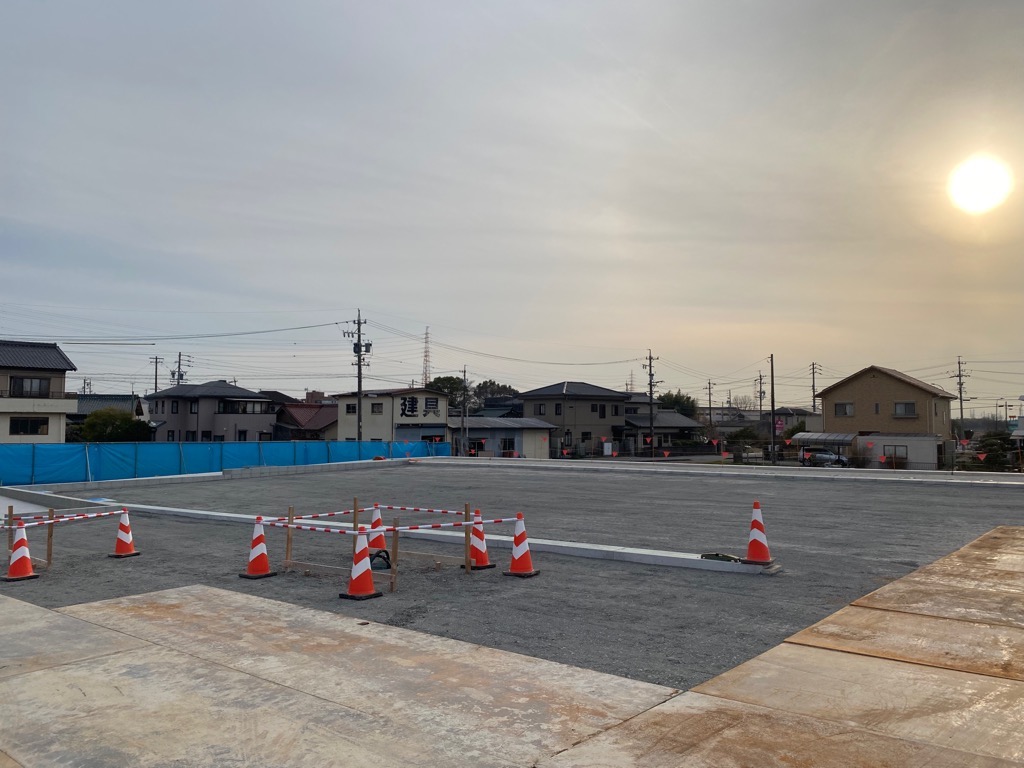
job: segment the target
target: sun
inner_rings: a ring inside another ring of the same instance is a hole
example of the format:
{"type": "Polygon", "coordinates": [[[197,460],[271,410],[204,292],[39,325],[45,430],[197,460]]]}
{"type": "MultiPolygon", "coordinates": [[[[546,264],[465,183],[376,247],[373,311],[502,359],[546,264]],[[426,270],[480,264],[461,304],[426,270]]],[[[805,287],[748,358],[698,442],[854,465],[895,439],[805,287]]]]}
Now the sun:
{"type": "Polygon", "coordinates": [[[960,163],[950,174],[947,186],[947,190],[953,204],[968,214],[977,215],[985,213],[995,208],[1004,202],[1012,191],[1014,186],[1013,174],[1008,165],[995,156],[984,154],[975,154],[960,163]]]}

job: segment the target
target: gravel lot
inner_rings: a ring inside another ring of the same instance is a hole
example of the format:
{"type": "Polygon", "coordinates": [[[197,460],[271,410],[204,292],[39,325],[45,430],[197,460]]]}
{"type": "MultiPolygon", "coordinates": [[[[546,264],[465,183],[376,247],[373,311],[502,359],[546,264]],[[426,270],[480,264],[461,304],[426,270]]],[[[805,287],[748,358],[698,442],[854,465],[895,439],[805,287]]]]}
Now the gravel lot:
{"type": "MultiPolygon", "coordinates": [[[[773,576],[749,576],[532,553],[541,575],[531,579],[505,578],[509,550],[492,548],[489,555],[498,568],[467,576],[459,569],[404,561],[398,591],[364,603],[337,599],[348,580],[292,573],[257,581],[237,578],[247,563],[251,524],[211,521],[140,512],[132,513],[132,529],[141,557],[111,560],[117,517],[57,526],[53,567],[34,582],[0,583],[0,593],[52,608],[197,583],[207,584],[687,690],[745,661],[859,597],[966,544],[997,525],[1024,525],[1024,486],[1006,487],[986,483],[894,482],[879,475],[805,472],[701,472],[686,468],[649,472],[637,467],[595,470],[568,462],[542,469],[511,462],[440,464],[427,462],[361,466],[336,472],[151,485],[79,492],[82,499],[104,495],[120,502],[269,516],[284,515],[290,504],[301,514],[349,508],[353,502],[462,509],[467,502],[492,517],[524,512],[529,537],[679,551],[745,553],[753,500],[761,502],[771,552],[784,571],[773,576]]],[[[296,532],[296,551],[300,559],[351,566],[349,537],[296,532]]],[[[284,553],[284,531],[267,529],[271,563],[278,568],[284,553]]],[[[402,548],[460,554],[461,547],[403,539],[402,548]]],[[[45,554],[45,534],[37,527],[28,532],[34,556],[45,554]]],[[[405,516],[401,522],[450,522],[434,516],[405,516]]]]}

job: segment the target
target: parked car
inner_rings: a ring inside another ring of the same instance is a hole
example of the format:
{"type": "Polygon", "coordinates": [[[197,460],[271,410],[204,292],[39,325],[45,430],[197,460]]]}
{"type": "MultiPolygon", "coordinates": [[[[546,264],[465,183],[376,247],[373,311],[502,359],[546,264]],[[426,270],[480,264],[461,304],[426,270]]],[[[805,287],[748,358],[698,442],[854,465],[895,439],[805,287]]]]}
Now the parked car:
{"type": "Polygon", "coordinates": [[[848,466],[848,459],[844,456],[838,454],[826,448],[814,447],[806,447],[801,449],[800,460],[802,465],[807,466],[816,466],[825,467],[838,466],[843,467],[848,466]]]}

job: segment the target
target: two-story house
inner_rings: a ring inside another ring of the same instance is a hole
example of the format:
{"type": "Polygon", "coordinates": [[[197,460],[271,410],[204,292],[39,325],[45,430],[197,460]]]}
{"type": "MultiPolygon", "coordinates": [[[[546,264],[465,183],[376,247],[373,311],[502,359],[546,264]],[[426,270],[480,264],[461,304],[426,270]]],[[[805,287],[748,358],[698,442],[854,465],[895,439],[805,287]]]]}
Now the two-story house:
{"type": "Polygon", "coordinates": [[[860,465],[896,468],[933,469],[946,466],[952,454],[953,436],[951,414],[951,404],[955,396],[938,387],[895,370],[876,366],[870,366],[816,393],[822,401],[823,434],[801,433],[793,437],[797,445],[822,445],[836,449],[846,446],[842,451],[859,460],[860,465]]]}
{"type": "Polygon", "coordinates": [[[660,450],[670,448],[675,441],[692,441],[706,426],[678,412],[673,408],[663,405],[656,397],[653,402],[653,420],[650,394],[635,392],[626,392],[628,399],[624,405],[625,425],[617,436],[625,453],[648,453],[651,449],[660,450]]]}
{"type": "Polygon", "coordinates": [[[407,440],[412,441],[440,442],[449,440],[447,427],[448,407],[448,397],[444,392],[421,387],[363,390],[361,414],[359,406],[360,400],[356,391],[331,395],[337,402],[337,440],[354,441],[358,439],[360,415],[362,420],[362,440],[391,442],[407,440]]]}
{"type": "Polygon", "coordinates": [[[628,394],[581,382],[566,381],[526,392],[517,396],[523,403],[523,413],[524,417],[540,419],[554,426],[552,455],[579,455],[598,454],[602,452],[601,444],[615,439],[625,426],[625,404],[631,398],[628,394]]]}
{"type": "Polygon", "coordinates": [[[181,384],[144,396],[150,407],[150,417],[155,429],[154,440],[172,442],[242,442],[272,439],[277,408],[270,397],[235,385],[222,380],[195,385],[181,384]]]}
{"type": "Polygon", "coordinates": [[[66,392],[66,373],[77,369],[56,344],[0,340],[0,443],[61,443],[65,441],[67,416],[77,411],[77,395],[66,392]]]}

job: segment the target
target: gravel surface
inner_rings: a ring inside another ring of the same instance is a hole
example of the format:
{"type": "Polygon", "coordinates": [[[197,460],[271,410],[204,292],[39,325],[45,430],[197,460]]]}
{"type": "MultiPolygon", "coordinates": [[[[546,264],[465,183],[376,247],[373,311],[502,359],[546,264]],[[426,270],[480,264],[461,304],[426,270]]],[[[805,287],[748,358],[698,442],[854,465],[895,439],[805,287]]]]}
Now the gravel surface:
{"type": "MultiPolygon", "coordinates": [[[[510,551],[492,547],[490,557],[499,567],[467,576],[456,565],[440,568],[410,558],[402,563],[398,592],[361,603],[338,599],[348,579],[291,573],[256,581],[237,578],[248,560],[252,524],[212,521],[133,511],[132,526],[139,557],[116,561],[105,556],[113,550],[117,516],[56,527],[53,566],[34,582],[0,583],[0,593],[52,608],[199,583],[421,631],[686,690],[760,653],[861,596],[963,546],[998,525],[1024,525],[1021,502],[1024,486],[862,480],[859,476],[722,473],[578,470],[569,463],[554,470],[489,464],[441,465],[419,462],[323,473],[98,489],[78,493],[83,499],[103,495],[119,502],[269,516],[284,515],[290,504],[301,514],[350,508],[353,502],[462,509],[467,502],[488,516],[510,516],[523,511],[529,537],[678,551],[745,553],[753,501],[761,502],[771,553],[784,570],[773,576],[752,576],[531,553],[540,575],[527,580],[505,577],[510,551]]],[[[296,531],[296,559],[351,567],[351,538],[296,531]]],[[[277,569],[284,555],[284,531],[267,528],[271,565],[277,569]]],[[[402,539],[402,549],[460,554],[462,547],[402,539]]],[[[29,544],[36,558],[45,554],[45,532],[30,528],[29,544]]],[[[451,517],[406,514],[401,522],[451,522],[451,517]]],[[[486,531],[511,535],[511,525],[486,531]]]]}

